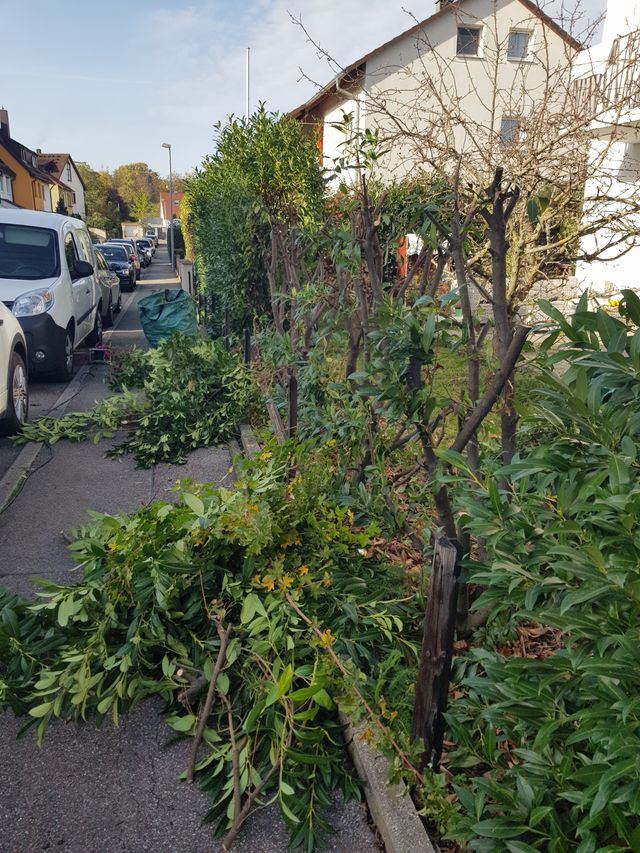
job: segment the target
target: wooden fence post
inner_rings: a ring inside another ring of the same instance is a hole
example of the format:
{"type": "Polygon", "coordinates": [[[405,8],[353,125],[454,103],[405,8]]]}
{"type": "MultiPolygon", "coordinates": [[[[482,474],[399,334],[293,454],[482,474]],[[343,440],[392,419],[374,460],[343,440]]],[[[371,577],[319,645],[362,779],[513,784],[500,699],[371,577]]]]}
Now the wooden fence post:
{"type": "Polygon", "coordinates": [[[227,352],[230,348],[229,333],[230,335],[230,316],[228,307],[225,307],[224,311],[223,332],[224,345],[227,352]]]}
{"type": "Polygon", "coordinates": [[[298,400],[298,385],[296,377],[290,373],[288,381],[288,438],[292,438],[295,434],[297,430],[298,400]]]}
{"type": "Polygon", "coordinates": [[[435,543],[432,570],[425,616],[423,642],[417,680],[411,732],[412,740],[423,738],[424,748],[421,764],[421,769],[430,763],[434,770],[438,770],[443,744],[445,723],[444,716],[447,706],[455,630],[458,584],[457,585],[459,555],[457,547],[446,538],[439,538],[435,543]]]}

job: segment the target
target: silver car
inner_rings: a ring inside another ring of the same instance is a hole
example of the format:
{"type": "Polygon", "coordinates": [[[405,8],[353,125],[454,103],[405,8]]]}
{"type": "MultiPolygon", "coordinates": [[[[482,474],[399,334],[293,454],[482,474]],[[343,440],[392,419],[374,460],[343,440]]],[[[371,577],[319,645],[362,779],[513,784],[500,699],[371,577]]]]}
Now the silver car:
{"type": "Polygon", "coordinates": [[[113,325],[114,315],[120,313],[122,302],[120,280],[117,274],[109,269],[106,258],[99,246],[94,246],[97,264],[95,272],[102,292],[102,309],[103,327],[108,328],[113,325]]]}
{"type": "Polygon", "coordinates": [[[4,304],[0,301],[0,431],[4,433],[13,433],[18,431],[28,419],[29,397],[27,365],[28,361],[26,340],[19,322],[4,304]]]}

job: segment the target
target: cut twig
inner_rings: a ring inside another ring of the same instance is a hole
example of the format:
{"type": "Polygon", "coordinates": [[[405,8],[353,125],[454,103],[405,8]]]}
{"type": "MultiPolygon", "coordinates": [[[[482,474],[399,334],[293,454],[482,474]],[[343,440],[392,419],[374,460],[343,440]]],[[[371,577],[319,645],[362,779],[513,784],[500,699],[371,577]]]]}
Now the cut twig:
{"type": "Polygon", "coordinates": [[[193,741],[187,774],[187,781],[192,783],[193,779],[198,750],[211,709],[213,701],[217,679],[226,658],[226,650],[230,634],[233,630],[233,626],[229,625],[224,629],[220,620],[216,620],[216,625],[220,639],[220,646],[212,674],[207,695],[204,706],[199,719],[195,737],[193,741]]]}

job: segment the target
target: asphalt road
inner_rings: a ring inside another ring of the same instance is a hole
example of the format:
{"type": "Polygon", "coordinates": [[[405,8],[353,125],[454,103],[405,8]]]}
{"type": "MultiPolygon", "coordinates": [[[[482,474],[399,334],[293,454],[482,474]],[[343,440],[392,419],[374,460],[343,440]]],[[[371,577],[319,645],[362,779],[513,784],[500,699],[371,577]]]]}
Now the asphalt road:
{"type": "MultiPolygon", "coordinates": [[[[151,265],[141,272],[141,278],[133,294],[123,292],[123,310],[120,315],[116,315],[114,329],[105,331],[104,340],[120,346],[137,345],[146,347],[146,341],[138,325],[136,306],[138,301],[159,286],[168,287],[178,286],[176,280],[172,276],[166,248],[160,245],[151,265]]],[[[30,421],[49,414],[59,398],[67,387],[67,383],[59,383],[42,377],[38,378],[32,377],[30,381],[30,421]]],[[[10,438],[0,436],[0,479],[21,451],[19,447],[10,438]]],[[[74,361],[74,374],[88,361],[87,347],[81,346],[76,351],[74,361]]]]}
{"type": "MultiPolygon", "coordinates": [[[[187,742],[168,744],[172,734],[161,719],[161,703],[149,700],[122,718],[119,728],[106,721],[99,730],[91,720],[80,726],[57,721],[51,724],[41,750],[36,747],[32,733],[19,740],[15,738],[21,724],[8,713],[0,716],[0,853],[29,853],[58,850],[68,853],[221,853],[221,845],[212,839],[210,829],[200,824],[210,802],[197,786],[188,786],[178,778],[187,761],[187,742]]],[[[228,447],[201,449],[192,454],[185,466],[159,465],[150,470],[138,470],[131,458],[108,459],[104,455],[104,445],[59,443],[41,451],[33,472],[15,499],[0,516],[0,584],[26,596],[34,596],[32,577],[45,577],[61,583],[73,582],[73,565],[65,543],[67,533],[86,520],[88,509],[110,512],[129,511],[154,499],[170,499],[172,486],[179,479],[218,482],[227,481],[232,459],[228,447]]],[[[336,801],[329,819],[337,830],[326,849],[330,853],[372,853],[379,849],[361,804],[336,801]]],[[[247,822],[233,848],[236,853],[284,853],[287,849],[287,832],[273,805],[247,822]]],[[[149,269],[111,336],[112,346],[144,344],[134,304],[156,286],[177,286],[161,256],[149,269]]],[[[92,365],[69,408],[81,411],[110,393],[104,381],[105,366],[92,365]]],[[[46,407],[48,388],[42,392],[36,387],[36,398],[46,407]]]]}

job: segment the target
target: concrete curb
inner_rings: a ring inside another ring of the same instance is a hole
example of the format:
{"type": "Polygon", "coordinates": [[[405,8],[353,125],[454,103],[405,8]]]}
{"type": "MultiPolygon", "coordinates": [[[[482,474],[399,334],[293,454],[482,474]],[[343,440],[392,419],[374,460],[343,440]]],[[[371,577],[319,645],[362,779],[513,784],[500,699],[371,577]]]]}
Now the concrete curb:
{"type": "MultiPolygon", "coordinates": [[[[385,846],[386,853],[436,853],[404,783],[388,783],[392,769],[390,760],[381,752],[368,744],[362,735],[367,726],[366,720],[355,725],[346,714],[339,712],[340,719],[345,728],[347,748],[359,775],[364,784],[364,792],[369,810],[385,846]]],[[[261,449],[249,425],[243,424],[240,428],[240,438],[244,451],[250,459],[261,449]]]]}
{"type": "MultiPolygon", "coordinates": [[[[18,456],[13,462],[0,480],[0,514],[6,509],[16,496],[29,476],[37,458],[45,443],[40,442],[30,442],[23,447],[18,456]]],[[[54,404],[43,416],[58,418],[64,414],[69,404],[79,391],[90,371],[90,365],[86,364],[80,367],[75,376],[63,391],[54,404]]]]}
{"type": "Polygon", "coordinates": [[[347,715],[340,712],[340,718],[345,728],[347,747],[355,767],[364,785],[364,792],[371,815],[385,846],[386,853],[436,853],[404,782],[388,783],[392,765],[385,755],[367,742],[362,736],[367,726],[366,720],[354,725],[347,715]]]}

